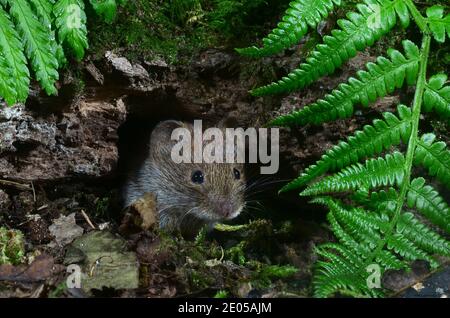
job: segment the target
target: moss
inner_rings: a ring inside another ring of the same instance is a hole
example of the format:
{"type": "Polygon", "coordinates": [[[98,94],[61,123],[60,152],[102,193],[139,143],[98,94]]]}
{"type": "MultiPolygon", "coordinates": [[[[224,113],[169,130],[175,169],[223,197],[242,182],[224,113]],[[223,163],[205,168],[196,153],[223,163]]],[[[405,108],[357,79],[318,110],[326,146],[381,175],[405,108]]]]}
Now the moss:
{"type": "Polygon", "coordinates": [[[227,249],[225,254],[227,258],[228,259],[234,262],[239,265],[245,265],[246,261],[245,252],[244,254],[244,249],[247,243],[245,241],[241,241],[236,245],[227,249]]]}
{"type": "Polygon", "coordinates": [[[51,298],[58,298],[62,296],[67,289],[67,285],[66,281],[63,281],[52,290],[49,293],[48,297],[51,298]]]}
{"type": "MultiPolygon", "coordinates": [[[[267,241],[273,242],[274,235],[279,232],[274,230],[269,220],[256,220],[244,225],[230,226],[219,225],[213,234],[202,229],[194,241],[185,240],[178,236],[169,235],[161,231],[156,234],[158,238],[158,246],[152,259],[156,261],[156,267],[151,259],[148,264],[150,267],[141,266],[141,283],[150,282],[152,276],[156,275],[174,277],[173,271],[175,271],[178,292],[187,295],[193,294],[197,295],[201,294],[210,297],[234,297],[239,296],[241,284],[249,284],[256,288],[268,288],[285,283],[280,282],[295,273],[298,269],[287,265],[273,265],[275,255],[272,248],[268,248],[267,241]],[[220,234],[224,235],[226,241],[221,241],[220,234]],[[164,255],[171,255],[171,258],[164,258],[164,255]],[[166,260],[161,262],[161,258],[166,260]]],[[[289,229],[283,228],[283,233],[289,229]]]]}
{"type": "Polygon", "coordinates": [[[228,292],[225,290],[219,290],[214,296],[214,298],[227,298],[228,296],[228,292]]]}
{"type": "Polygon", "coordinates": [[[24,237],[22,232],[18,230],[9,230],[4,227],[0,227],[0,264],[9,264],[16,265],[22,263],[24,260],[25,251],[24,242],[24,237]]]}
{"type": "Polygon", "coordinates": [[[119,9],[118,15],[114,23],[110,24],[104,23],[93,14],[88,21],[90,33],[90,53],[101,55],[107,50],[122,48],[122,54],[131,60],[143,59],[150,60],[161,57],[171,64],[181,63],[189,60],[191,55],[200,50],[211,47],[227,45],[231,47],[245,45],[250,43],[268,31],[266,21],[276,18],[283,10],[289,1],[266,0],[241,0],[231,2],[227,0],[138,0],[128,1],[125,6],[119,9]]]}
{"type": "Polygon", "coordinates": [[[292,266],[287,265],[283,266],[275,265],[270,265],[259,263],[258,268],[253,276],[253,283],[255,286],[259,286],[263,288],[270,286],[271,282],[276,279],[282,279],[290,277],[299,271],[298,269],[292,266]]]}
{"type": "Polygon", "coordinates": [[[108,197],[101,197],[103,198],[98,198],[98,199],[95,203],[95,215],[98,217],[103,217],[107,215],[107,213],[109,206],[110,198],[108,197]]]}

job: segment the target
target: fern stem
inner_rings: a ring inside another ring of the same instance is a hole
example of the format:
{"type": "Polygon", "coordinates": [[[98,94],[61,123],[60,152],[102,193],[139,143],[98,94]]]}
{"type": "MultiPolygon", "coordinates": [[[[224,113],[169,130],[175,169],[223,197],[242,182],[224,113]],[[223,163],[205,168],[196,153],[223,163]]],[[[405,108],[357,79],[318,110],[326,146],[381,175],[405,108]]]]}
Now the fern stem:
{"type": "Polygon", "coordinates": [[[413,17],[413,18],[417,25],[424,34],[429,34],[430,32],[426,19],[424,18],[415,5],[412,0],[403,0],[410,12],[413,17]]]}
{"type": "Polygon", "coordinates": [[[365,267],[372,263],[374,258],[378,255],[391,235],[394,230],[401,213],[406,196],[407,191],[410,186],[411,173],[414,155],[418,139],[418,129],[420,118],[422,101],[426,84],[426,75],[428,59],[430,49],[431,37],[429,34],[425,33],[423,37],[420,58],[420,66],[412,109],[412,128],[405,159],[404,176],[400,188],[400,192],[396,202],[396,208],[388,229],[385,234],[385,239],[380,241],[378,245],[367,260],[365,267]]]}

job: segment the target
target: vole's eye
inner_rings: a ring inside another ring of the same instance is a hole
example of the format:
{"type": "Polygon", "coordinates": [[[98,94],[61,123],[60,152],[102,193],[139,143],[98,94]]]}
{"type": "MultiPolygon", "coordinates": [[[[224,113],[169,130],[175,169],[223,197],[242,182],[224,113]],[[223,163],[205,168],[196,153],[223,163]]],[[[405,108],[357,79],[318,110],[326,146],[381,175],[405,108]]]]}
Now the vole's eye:
{"type": "Polygon", "coordinates": [[[197,170],[196,172],[195,170],[191,177],[192,182],[198,184],[202,184],[204,181],[204,176],[202,172],[203,171],[197,170]]]}
{"type": "Polygon", "coordinates": [[[233,167],[233,172],[235,179],[239,180],[240,178],[240,171],[238,169],[234,168],[233,167]]]}

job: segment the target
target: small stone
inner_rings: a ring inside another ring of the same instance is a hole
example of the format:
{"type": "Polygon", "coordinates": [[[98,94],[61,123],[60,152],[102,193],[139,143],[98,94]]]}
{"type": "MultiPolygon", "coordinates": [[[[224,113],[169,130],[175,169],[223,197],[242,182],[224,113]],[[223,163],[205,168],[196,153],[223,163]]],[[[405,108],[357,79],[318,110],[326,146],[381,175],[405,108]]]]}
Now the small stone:
{"type": "Polygon", "coordinates": [[[136,64],[132,64],[124,57],[120,57],[108,50],[105,54],[106,59],[111,63],[115,70],[119,71],[119,72],[128,77],[149,78],[149,74],[142,65],[136,64]]]}

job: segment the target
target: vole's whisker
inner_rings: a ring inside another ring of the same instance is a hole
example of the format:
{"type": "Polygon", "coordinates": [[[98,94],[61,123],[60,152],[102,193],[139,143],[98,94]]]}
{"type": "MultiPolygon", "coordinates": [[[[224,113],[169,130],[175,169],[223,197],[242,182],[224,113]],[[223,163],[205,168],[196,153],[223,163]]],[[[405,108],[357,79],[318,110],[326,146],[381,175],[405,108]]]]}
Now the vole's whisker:
{"type": "Polygon", "coordinates": [[[262,212],[264,211],[264,207],[261,202],[260,202],[256,200],[246,200],[246,203],[244,207],[244,211],[253,217],[254,216],[255,216],[253,212],[262,212]]]}
{"type": "Polygon", "coordinates": [[[280,180],[265,180],[265,181],[254,184],[254,188],[256,186],[262,186],[274,184],[283,183],[287,182],[291,179],[282,179],[280,180]]]}
{"type": "Polygon", "coordinates": [[[265,177],[261,177],[257,179],[250,181],[249,179],[248,184],[248,188],[251,188],[266,181],[271,180],[272,177],[271,176],[267,176],[265,177]]]}
{"type": "Polygon", "coordinates": [[[267,186],[281,183],[284,183],[290,180],[290,179],[275,180],[271,180],[266,178],[267,179],[262,179],[255,182],[247,186],[246,191],[253,190],[251,189],[256,189],[264,187],[268,188],[267,187],[267,186]]]}
{"type": "Polygon", "coordinates": [[[180,224],[183,224],[183,222],[186,218],[193,210],[197,209],[197,207],[194,207],[190,209],[181,216],[181,218],[179,218],[178,223],[178,227],[182,225],[180,224]]]}
{"type": "Polygon", "coordinates": [[[171,205],[161,209],[156,212],[159,214],[160,214],[165,211],[172,208],[177,207],[182,207],[185,205],[181,204],[173,204],[175,205],[171,205]]]}

